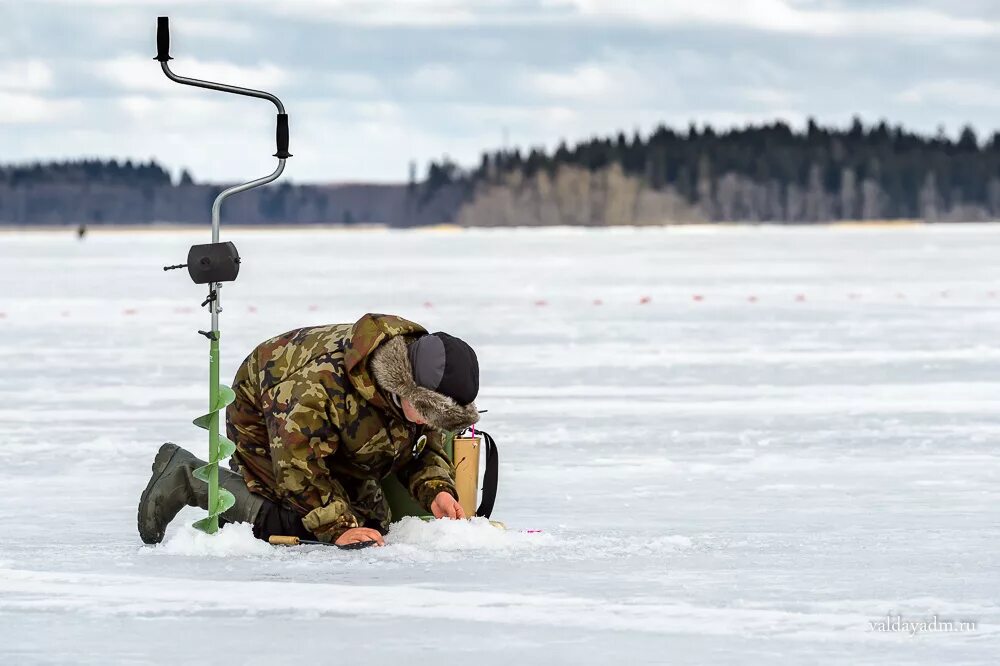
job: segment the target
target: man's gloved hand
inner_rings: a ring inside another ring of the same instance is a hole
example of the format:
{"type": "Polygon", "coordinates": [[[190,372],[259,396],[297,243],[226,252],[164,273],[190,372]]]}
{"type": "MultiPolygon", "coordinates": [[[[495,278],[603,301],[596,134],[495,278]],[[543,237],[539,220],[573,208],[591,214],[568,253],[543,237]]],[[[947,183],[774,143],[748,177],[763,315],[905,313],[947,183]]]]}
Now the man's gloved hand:
{"type": "Polygon", "coordinates": [[[449,492],[443,491],[437,494],[431,506],[432,514],[437,518],[464,519],[466,517],[460,504],[449,492]]]}
{"type": "Polygon", "coordinates": [[[347,529],[335,542],[335,545],[340,546],[361,542],[372,541],[378,546],[384,546],[384,540],[380,532],[374,529],[362,527],[347,529]]]}

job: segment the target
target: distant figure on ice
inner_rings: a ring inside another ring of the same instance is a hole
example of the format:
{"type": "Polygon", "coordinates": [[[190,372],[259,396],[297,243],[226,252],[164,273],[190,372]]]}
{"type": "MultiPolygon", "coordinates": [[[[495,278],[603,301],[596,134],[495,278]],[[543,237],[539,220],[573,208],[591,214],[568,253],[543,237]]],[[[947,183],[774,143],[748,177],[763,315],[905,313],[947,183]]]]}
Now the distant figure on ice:
{"type": "Polygon", "coordinates": [[[81,223],[78,227],[77,231],[77,235],[79,240],[83,240],[86,235],[87,231],[87,227],[85,223],[81,223]]]}
{"type": "MultiPolygon", "coordinates": [[[[230,464],[237,473],[219,469],[219,484],[234,494],[237,503],[221,515],[225,522],[252,522],[255,537],[266,540],[272,535],[288,535],[345,545],[369,540],[381,545],[391,517],[380,481],[394,473],[419,504],[439,518],[465,518],[455,487],[454,473],[442,445],[445,432],[460,431],[479,421],[475,401],[479,387],[479,368],[475,352],[464,341],[441,332],[430,334],[420,325],[392,315],[368,314],[355,323],[310,327],[290,331],[260,344],[242,363],[233,382],[236,399],[226,410],[227,436],[237,445],[230,464]]],[[[185,505],[207,507],[207,485],[191,476],[194,469],[206,463],[172,443],[162,445],[151,467],[153,472],[138,507],[138,529],[144,543],[160,543],[168,524],[185,505]]]]}

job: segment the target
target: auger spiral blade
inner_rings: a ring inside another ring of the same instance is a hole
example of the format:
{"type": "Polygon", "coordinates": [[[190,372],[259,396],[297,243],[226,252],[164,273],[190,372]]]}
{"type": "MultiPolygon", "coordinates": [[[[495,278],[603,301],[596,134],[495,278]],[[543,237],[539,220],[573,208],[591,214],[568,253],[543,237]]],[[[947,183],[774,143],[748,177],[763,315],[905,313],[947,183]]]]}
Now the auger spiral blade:
{"type": "Polygon", "coordinates": [[[233,442],[218,432],[219,412],[235,401],[235,393],[229,386],[217,384],[211,410],[193,420],[194,425],[210,432],[210,456],[207,464],[193,470],[193,476],[209,485],[208,515],[192,524],[193,527],[209,534],[215,533],[219,527],[219,517],[235,504],[235,498],[229,491],[218,486],[218,463],[232,455],[236,448],[233,442]]]}

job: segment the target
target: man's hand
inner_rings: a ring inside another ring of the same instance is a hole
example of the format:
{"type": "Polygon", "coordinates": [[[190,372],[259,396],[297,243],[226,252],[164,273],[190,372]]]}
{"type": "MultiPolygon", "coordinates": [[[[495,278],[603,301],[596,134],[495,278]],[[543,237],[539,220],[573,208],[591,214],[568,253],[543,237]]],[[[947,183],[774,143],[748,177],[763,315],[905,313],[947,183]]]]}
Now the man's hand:
{"type": "Polygon", "coordinates": [[[377,546],[385,546],[381,533],[376,530],[362,527],[347,529],[335,542],[335,545],[341,546],[359,542],[374,541],[377,546]]]}
{"type": "Polygon", "coordinates": [[[437,518],[464,519],[466,517],[460,504],[449,492],[443,491],[436,495],[431,507],[433,515],[437,518]]]}

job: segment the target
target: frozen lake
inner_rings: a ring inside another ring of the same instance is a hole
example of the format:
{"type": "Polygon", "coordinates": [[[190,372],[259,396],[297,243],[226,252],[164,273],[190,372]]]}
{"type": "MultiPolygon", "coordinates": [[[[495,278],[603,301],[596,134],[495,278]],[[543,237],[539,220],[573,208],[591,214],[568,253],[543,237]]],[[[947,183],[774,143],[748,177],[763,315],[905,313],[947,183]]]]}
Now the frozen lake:
{"type": "Polygon", "coordinates": [[[157,447],[168,439],[205,454],[205,436],[190,423],[207,402],[207,314],[197,306],[206,294],[181,271],[163,273],[160,266],[184,262],[189,244],[209,242],[209,231],[98,231],[79,243],[69,231],[0,234],[0,651],[0,663],[277,664],[318,657],[320,663],[632,664],[871,663],[996,663],[1000,637],[1000,225],[884,229],[678,228],[673,229],[428,232],[225,230],[244,258],[240,280],[223,288],[222,376],[227,383],[250,348],[274,334],[303,325],[353,321],[366,312],[390,312],[463,337],[479,351],[483,424],[501,446],[501,489],[494,514],[510,531],[469,524],[405,524],[391,532],[387,548],[353,552],[319,548],[276,550],[234,529],[205,544],[183,527],[202,513],[183,512],[160,547],[143,547],[134,528],[136,503],[157,447]],[[975,630],[919,633],[871,631],[886,615],[908,621],[971,620],[975,630]]]}

